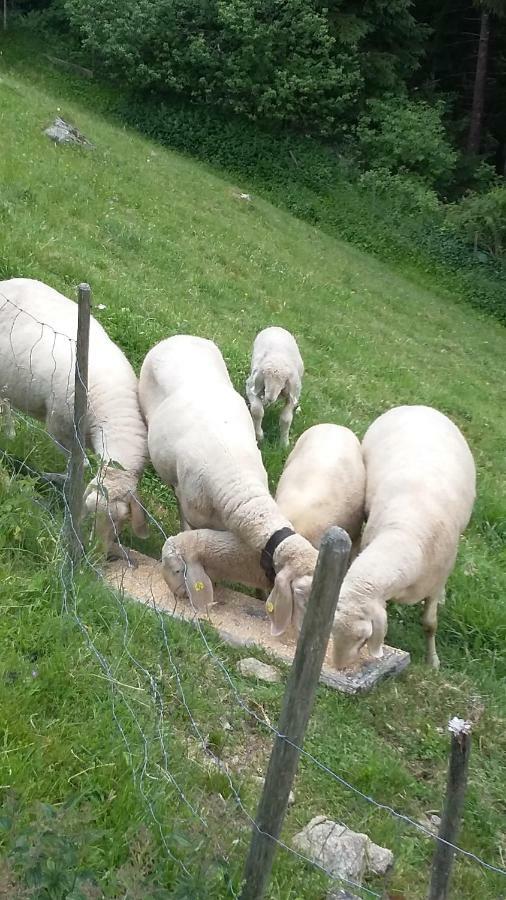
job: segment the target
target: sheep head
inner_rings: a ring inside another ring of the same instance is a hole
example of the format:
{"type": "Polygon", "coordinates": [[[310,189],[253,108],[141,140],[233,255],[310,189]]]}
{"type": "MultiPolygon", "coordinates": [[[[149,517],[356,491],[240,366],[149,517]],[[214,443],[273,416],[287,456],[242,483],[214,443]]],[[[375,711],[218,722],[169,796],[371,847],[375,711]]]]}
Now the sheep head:
{"type": "Polygon", "coordinates": [[[183,545],[185,540],[191,540],[193,532],[184,532],[174,538],[169,538],[165,543],[162,550],[162,573],[167,585],[177,600],[188,598],[193,608],[198,611],[204,611],[213,601],[214,594],[212,582],[199,561],[191,558],[190,552],[186,554],[183,545]]]}
{"type": "Polygon", "coordinates": [[[124,526],[129,522],[135,534],[141,538],[147,538],[149,534],[144,512],[137,495],[137,477],[127,471],[108,467],[102,477],[93,479],[88,485],[84,494],[85,508],[85,515],[92,515],[95,520],[97,534],[107,553],[118,541],[119,535],[124,526]]]}
{"type": "Polygon", "coordinates": [[[335,668],[340,669],[355,665],[360,661],[360,652],[366,644],[369,655],[375,658],[380,658],[383,654],[383,645],[387,630],[387,614],[384,604],[379,600],[368,598],[365,602],[353,594],[347,596],[345,585],[344,592],[341,592],[334,620],[332,633],[333,639],[333,657],[335,668]]]}
{"type": "Polygon", "coordinates": [[[285,539],[278,547],[275,552],[275,562],[276,575],[273,588],[268,598],[266,605],[267,610],[271,616],[271,634],[277,636],[285,632],[292,623],[298,632],[301,627],[306,607],[311,590],[318,554],[315,548],[305,539],[296,534],[285,539]]]}

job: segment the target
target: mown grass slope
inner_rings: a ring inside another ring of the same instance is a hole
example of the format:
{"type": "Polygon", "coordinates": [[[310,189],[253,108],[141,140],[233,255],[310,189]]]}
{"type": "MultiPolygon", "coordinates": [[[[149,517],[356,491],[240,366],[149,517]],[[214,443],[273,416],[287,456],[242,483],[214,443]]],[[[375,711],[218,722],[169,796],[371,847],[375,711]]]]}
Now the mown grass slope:
{"type": "MultiPolygon", "coordinates": [[[[36,276],[71,296],[79,280],[92,283],[97,316],[137,368],[149,347],[170,333],[191,332],[217,340],[239,390],[244,383],[253,336],[265,324],[283,324],[297,335],[307,367],[301,413],[294,422],[293,439],[312,423],[335,420],[360,434],[381,411],[400,403],[428,403],[453,416],[471,443],[479,468],[479,498],[440,617],[438,644],[443,666],[438,674],[421,666],[423,643],[417,610],[391,609],[389,641],[410,650],[414,661],[406,676],[354,701],[321,689],[307,738],[307,750],[362,791],[417,818],[439,806],[445,775],[447,719],[482,704],[486,707],[477,730],[461,845],[500,865],[505,846],[506,504],[505,330],[498,323],[424,289],[392,269],[310,227],[258,198],[247,204],[236,196],[249,185],[228,183],[200,164],[169,152],[96,114],[84,88],[74,102],[67,84],[63,102],[54,77],[25,78],[4,64],[0,71],[0,111],[3,137],[0,158],[0,275],[36,276]],[[73,122],[97,145],[93,152],[55,147],[41,132],[57,113],[73,122]]],[[[236,890],[248,837],[248,822],[234,795],[253,813],[258,789],[251,777],[267,756],[270,734],[239,704],[237,691],[261,718],[276,722],[282,690],[277,686],[253,687],[234,673],[237,655],[208,635],[209,646],[232,674],[227,678],[198,633],[116,599],[88,573],[65,595],[54,540],[59,528],[59,504],[36,493],[31,479],[13,478],[5,468],[1,480],[0,542],[2,765],[4,869],[14,897],[31,881],[64,898],[79,887],[83,896],[224,897],[236,890]],[[198,737],[203,736],[214,754],[233,762],[231,781],[207,762],[198,737]]],[[[319,812],[339,819],[395,850],[396,866],[386,885],[372,881],[368,887],[415,899],[424,898],[433,844],[350,792],[308,761],[302,762],[296,786],[297,802],[286,821],[285,840],[319,812]]],[[[270,898],[324,898],[326,879],[280,850],[270,898]]],[[[458,861],[453,896],[499,898],[505,880],[468,861],[458,861]]],[[[19,428],[15,441],[0,440],[8,454],[27,457],[35,469],[59,460],[39,429],[19,428]]],[[[141,486],[148,506],[168,530],[177,526],[170,495],[149,470],[141,486]]],[[[263,454],[274,485],[283,462],[271,417],[263,454]]],[[[148,548],[157,555],[163,538],[155,529],[148,548]]]]}

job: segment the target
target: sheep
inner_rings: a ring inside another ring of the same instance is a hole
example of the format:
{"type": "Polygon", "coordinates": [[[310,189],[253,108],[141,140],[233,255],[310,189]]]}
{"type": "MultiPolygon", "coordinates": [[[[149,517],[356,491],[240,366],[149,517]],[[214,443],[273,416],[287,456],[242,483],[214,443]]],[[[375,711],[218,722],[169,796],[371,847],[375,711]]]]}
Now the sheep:
{"type": "Polygon", "coordinates": [[[276,402],[281,395],[285,399],[285,404],[280,416],[280,439],[282,446],[288,447],[290,429],[295,411],[298,407],[304,371],[304,366],[296,340],[286,329],[275,326],[264,328],[256,337],[253,346],[251,372],[246,382],[246,391],[258,443],[263,440],[262,422],[265,408],[276,402]]]}
{"type": "MultiPolygon", "coordinates": [[[[358,540],[362,524],[365,493],[365,471],[360,444],[357,438],[349,429],[332,424],[321,424],[309,428],[297,441],[288,459],[279,481],[275,499],[281,511],[292,524],[295,530],[318,548],[323,534],[331,525],[336,524],[345,529],[354,541],[358,540]]],[[[181,598],[187,595],[186,585],[192,604],[199,609],[202,601],[212,599],[212,582],[226,580],[241,583],[264,591],[269,586],[256,553],[237,537],[228,532],[199,529],[168,538],[162,550],[162,571],[167,584],[176,597],[181,598]]]]}
{"type": "Polygon", "coordinates": [[[366,432],[362,445],[366,470],[366,523],[361,542],[361,551],[349,569],[342,585],[333,626],[333,650],[335,667],[342,668],[357,663],[361,647],[367,645],[370,656],[380,657],[387,628],[386,602],[392,600],[411,605],[424,600],[422,622],[426,637],[426,663],[435,668],[440,667],[435,643],[438,603],[443,602],[446,582],[455,564],[460,536],[468,524],[474,503],[476,478],[474,460],[466,440],[456,426],[441,412],[427,406],[399,406],[381,415],[366,432]]]}
{"type": "Polygon", "coordinates": [[[365,488],[365,469],[359,440],[351,430],[342,426],[322,423],[308,428],[298,439],[286,462],[277,487],[275,498],[280,508],[298,531],[318,549],[324,533],[332,525],[338,525],[347,531],[354,544],[359,540],[364,514],[365,488]]]}
{"type": "MultiPolygon", "coordinates": [[[[152,462],[161,479],[173,487],[180,507],[183,528],[208,528],[232,532],[255,552],[269,580],[271,589],[266,608],[272,615],[272,634],[281,634],[292,621],[299,624],[309,594],[318,553],[309,542],[296,533],[269,493],[267,476],[255,438],[254,428],[244,400],[234,389],[220,351],[213,342],[189,335],[177,335],[162,341],[149,351],[142,365],[139,382],[139,395],[142,410],[148,425],[148,446],[152,462]]],[[[213,599],[201,578],[201,604],[206,605],[213,599]]]]}
{"type": "Polygon", "coordinates": [[[204,610],[213,599],[214,592],[213,583],[226,580],[269,592],[272,586],[261,566],[258,553],[236,535],[230,532],[201,528],[194,530],[187,530],[167,539],[162,550],[162,574],[169,588],[177,599],[189,598],[194,609],[204,610]]]}
{"type": "MultiPolygon", "coordinates": [[[[78,309],[77,304],[42,282],[22,277],[0,282],[0,396],[8,400],[13,407],[45,422],[49,433],[65,454],[69,453],[74,432],[73,415],[75,351],[78,309]]],[[[88,408],[86,420],[86,446],[94,451],[101,460],[101,475],[90,482],[85,491],[85,511],[96,514],[97,533],[109,557],[127,554],[115,539],[128,519],[138,537],[148,537],[145,517],[137,495],[137,485],[147,458],[147,430],[139,409],[135,373],[123,353],[108,336],[100,324],[92,317],[90,321],[88,393],[88,408]]]]}

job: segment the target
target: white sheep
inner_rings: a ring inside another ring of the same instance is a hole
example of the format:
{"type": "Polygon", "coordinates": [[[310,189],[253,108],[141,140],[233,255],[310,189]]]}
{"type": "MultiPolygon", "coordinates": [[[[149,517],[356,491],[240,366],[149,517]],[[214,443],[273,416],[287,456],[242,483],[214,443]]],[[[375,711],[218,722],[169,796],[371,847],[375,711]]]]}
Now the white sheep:
{"type": "Polygon", "coordinates": [[[183,599],[189,595],[192,606],[197,609],[206,609],[207,605],[213,601],[214,592],[213,583],[224,581],[235,582],[269,592],[272,586],[261,566],[259,554],[236,535],[230,532],[201,528],[194,530],[187,530],[167,539],[162,550],[162,574],[169,588],[176,598],[183,599]]]}
{"type": "MultiPolygon", "coordinates": [[[[267,475],[256,443],[253,425],[244,400],[234,389],[220,351],[212,341],[186,335],[178,335],[164,340],[149,351],[140,370],[139,391],[141,406],[148,425],[148,443],[151,460],[160,477],[174,488],[180,508],[183,526],[231,531],[255,552],[269,578],[272,589],[266,608],[272,613],[272,633],[282,633],[293,620],[299,624],[310,590],[318,553],[311,544],[295,532],[269,493],[267,475]]],[[[201,589],[203,606],[213,600],[201,589]]]]}
{"type": "Polygon", "coordinates": [[[426,663],[433,667],[440,666],[435,645],[438,602],[443,602],[446,583],[455,563],[460,536],[469,522],[475,497],[475,465],[470,449],[459,429],[441,412],[426,406],[402,406],[390,410],[378,418],[367,431],[362,446],[366,469],[366,526],[362,537],[361,551],[351,566],[342,585],[333,628],[334,665],[339,669],[356,663],[361,649],[366,643],[370,656],[380,657],[387,628],[386,601],[393,600],[410,605],[424,600],[422,623],[426,634],[426,663]]]}
{"type": "Polygon", "coordinates": [[[282,446],[288,446],[290,429],[294,413],[299,403],[304,367],[298,346],[292,334],[284,328],[272,326],[263,330],[256,336],[253,346],[251,372],[246,383],[246,392],[255,428],[256,437],[259,442],[263,440],[262,423],[265,409],[282,397],[285,402],[280,418],[280,437],[282,446]]]}
{"type": "MultiPolygon", "coordinates": [[[[295,530],[318,548],[324,532],[332,525],[340,525],[355,541],[359,538],[363,517],[365,490],[365,471],[360,444],[357,438],[349,429],[332,424],[320,424],[310,428],[298,439],[288,459],[278,484],[276,501],[281,511],[292,524],[295,530]]],[[[187,583],[192,603],[199,608],[201,599],[209,602],[213,595],[212,582],[227,580],[266,590],[268,584],[257,553],[236,536],[228,532],[199,529],[194,531],[185,531],[167,540],[162,551],[162,570],[168,586],[179,599],[185,596],[187,583]]]]}
{"type": "Polygon", "coordinates": [[[352,542],[356,542],[360,535],[364,514],[365,490],[365,469],[359,440],[351,430],[342,426],[321,423],[308,428],[298,439],[286,462],[277,487],[275,498],[280,508],[298,531],[318,549],[324,533],[332,525],[338,525],[348,533],[352,542]]]}
{"type": "MultiPolygon", "coordinates": [[[[8,399],[12,406],[45,422],[49,433],[67,455],[74,431],[73,418],[75,351],[78,309],[77,304],[42,282],[30,279],[14,278],[0,283],[0,397],[8,399]]],[[[126,553],[115,540],[124,524],[130,519],[134,532],[141,537],[147,537],[145,518],[137,496],[137,485],[147,457],[147,431],[140,412],[137,393],[137,379],[129,361],[92,316],[90,323],[88,391],[88,408],[86,420],[86,444],[101,459],[101,474],[88,485],[85,494],[86,512],[97,514],[97,532],[110,556],[126,553]]]]}

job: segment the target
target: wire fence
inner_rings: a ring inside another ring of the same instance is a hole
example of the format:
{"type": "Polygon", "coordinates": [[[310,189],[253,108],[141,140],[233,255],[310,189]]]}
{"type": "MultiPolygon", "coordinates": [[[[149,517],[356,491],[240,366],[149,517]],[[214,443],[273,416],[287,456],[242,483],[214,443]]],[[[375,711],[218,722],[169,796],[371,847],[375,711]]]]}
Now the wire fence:
{"type": "MultiPolygon", "coordinates": [[[[2,314],[8,319],[8,334],[3,330],[3,368],[0,372],[0,465],[11,472],[11,480],[23,476],[45,485],[54,503],[50,503],[33,493],[33,501],[43,512],[42,521],[54,544],[62,602],[62,614],[73,620],[109,687],[112,720],[126,752],[132,780],[158,835],[166,856],[185,877],[192,876],[188,863],[171,843],[173,810],[161,815],[152,795],[152,784],[163,781],[170,785],[187,816],[205,830],[210,826],[204,803],[195,800],[181,783],[172,760],[168,736],[171,732],[171,709],[165,701],[158,672],[135,655],[133,636],[123,578],[117,591],[104,582],[102,569],[91,543],[82,539],[80,524],[74,521],[68,499],[69,465],[63,477],[42,473],[33,462],[34,448],[49,435],[55,447],[68,457],[69,449],[44,423],[29,415],[30,402],[37,393],[42,369],[50,381],[44,389],[51,402],[47,417],[51,423],[55,407],[78,441],[83,457],[85,453],[84,441],[75,428],[73,380],[76,356],[73,339],[23,310],[21,306],[0,293],[0,330],[2,326],[2,314]],[[138,677],[139,685],[126,684],[117,676],[120,660],[107,657],[94,640],[84,621],[79,601],[78,574],[83,569],[99,581],[111,604],[116,606],[122,626],[122,654],[138,677]],[[41,335],[28,347],[19,327],[23,316],[29,316],[41,335]],[[10,450],[16,430],[29,437],[27,451],[20,460],[10,450]],[[131,695],[134,690],[140,694],[150,722],[149,733],[131,695]],[[79,563],[69,549],[69,529],[79,544],[83,560],[79,563]],[[25,413],[14,407],[11,394],[19,401],[25,391],[25,413]],[[50,366],[41,362],[49,347],[50,366]],[[10,364],[5,365],[6,348],[11,354],[10,364]],[[8,389],[15,377],[17,390],[8,389]],[[67,349],[62,355],[60,341],[64,342],[67,349]],[[62,371],[61,359],[69,370],[62,371]],[[4,315],[8,306],[11,318],[4,315]]],[[[160,631],[167,669],[172,675],[175,691],[185,715],[188,731],[200,753],[197,759],[188,752],[187,767],[212,764],[225,780],[228,792],[243,823],[253,830],[260,831],[254,812],[243,799],[241,785],[237,786],[235,774],[213,749],[187,695],[179,648],[173,642],[170,616],[160,609],[151,584],[150,595],[142,615],[155,618],[160,631]]],[[[499,876],[506,877],[506,869],[434,833],[421,822],[366,793],[302,747],[291,743],[300,756],[332,782],[336,783],[362,801],[432,842],[447,845],[459,856],[499,876]]],[[[223,679],[234,705],[271,738],[291,742],[241,694],[236,679],[209,634],[206,624],[194,608],[191,630],[203,653],[223,679]]],[[[335,872],[305,855],[279,838],[269,835],[282,852],[327,876],[330,884],[343,886],[364,897],[386,896],[349,878],[336,877],[335,872]]],[[[168,536],[161,522],[138,500],[146,517],[165,541],[168,536]]],[[[240,897],[240,878],[230,876],[224,888],[225,896],[240,897]]],[[[124,557],[125,565],[131,564],[129,554],[116,528],[114,538],[124,557]]],[[[100,458],[95,478],[101,484],[108,466],[100,458]]],[[[107,447],[107,435],[102,433],[98,444],[107,447]]],[[[93,415],[93,397],[88,393],[89,410],[93,415]]]]}

